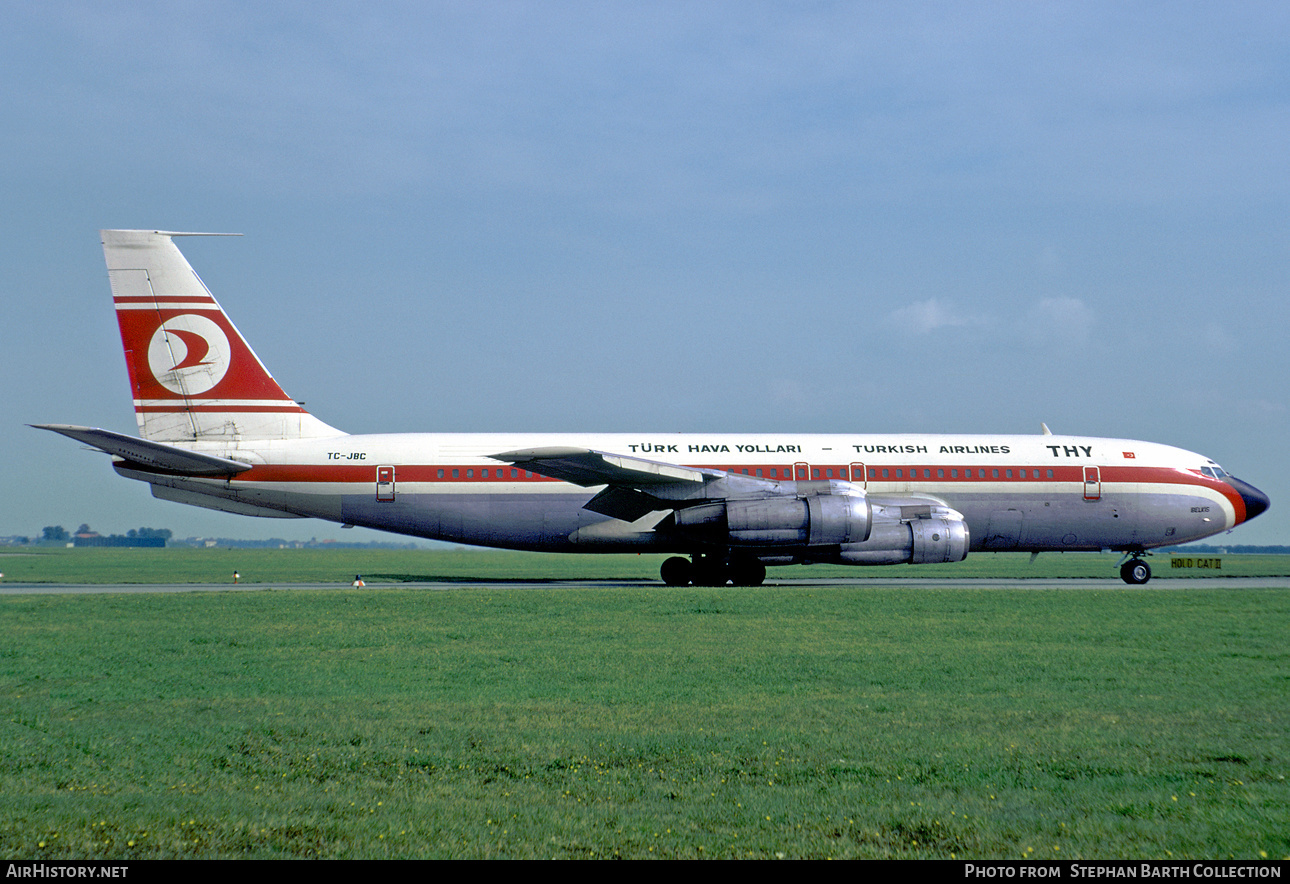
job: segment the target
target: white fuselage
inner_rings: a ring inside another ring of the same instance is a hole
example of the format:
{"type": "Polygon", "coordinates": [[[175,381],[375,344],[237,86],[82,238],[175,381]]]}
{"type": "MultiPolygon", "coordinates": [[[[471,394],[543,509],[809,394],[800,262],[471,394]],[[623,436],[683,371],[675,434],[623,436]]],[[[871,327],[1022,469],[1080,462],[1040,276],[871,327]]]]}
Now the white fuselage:
{"type": "Polygon", "coordinates": [[[907,496],[936,499],[962,514],[970,530],[972,550],[1030,550],[1144,549],[1195,540],[1228,530],[1246,517],[1241,496],[1230,484],[1201,472],[1213,462],[1198,454],[1155,443],[1086,437],[1032,436],[734,434],[367,434],[255,443],[199,443],[193,449],[254,464],[250,470],[225,480],[167,476],[119,467],[125,474],[154,483],[158,496],[250,514],[308,516],[417,536],[490,546],[543,550],[613,551],[627,549],[677,550],[676,538],[650,531],[595,530],[613,519],[582,508],[600,488],[579,487],[489,457],[512,449],[569,446],[617,453],[656,462],[707,468],[777,483],[786,492],[819,488],[821,483],[849,483],[849,490],[883,498],[907,496]]]}

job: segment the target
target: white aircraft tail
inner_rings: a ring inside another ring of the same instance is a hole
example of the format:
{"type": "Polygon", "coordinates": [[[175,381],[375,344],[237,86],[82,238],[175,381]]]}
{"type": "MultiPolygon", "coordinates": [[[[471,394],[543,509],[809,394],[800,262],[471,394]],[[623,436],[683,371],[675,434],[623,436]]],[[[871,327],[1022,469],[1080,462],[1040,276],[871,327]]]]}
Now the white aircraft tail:
{"type": "Polygon", "coordinates": [[[168,442],[307,438],[345,435],[310,415],[277,384],[172,241],[174,236],[195,234],[139,230],[103,230],[101,236],[132,389],[138,427],[144,439],[168,442]]]}

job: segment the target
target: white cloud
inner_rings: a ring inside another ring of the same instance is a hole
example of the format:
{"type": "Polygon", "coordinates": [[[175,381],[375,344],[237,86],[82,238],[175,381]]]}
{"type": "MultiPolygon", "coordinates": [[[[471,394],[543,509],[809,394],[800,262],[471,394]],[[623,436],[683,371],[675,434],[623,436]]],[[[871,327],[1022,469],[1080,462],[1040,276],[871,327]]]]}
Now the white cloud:
{"type": "Polygon", "coordinates": [[[1034,343],[1041,344],[1056,343],[1081,344],[1090,340],[1096,330],[1097,316],[1081,299],[1065,297],[1043,298],[1028,310],[1023,326],[1024,335],[1034,343]]]}
{"type": "Polygon", "coordinates": [[[1019,343],[1033,347],[1063,349],[1070,346],[1084,347],[1098,338],[1097,313],[1081,299],[1068,297],[1045,297],[1020,310],[1002,309],[990,313],[976,307],[964,306],[934,297],[895,309],[888,314],[887,321],[893,327],[914,335],[928,335],[946,330],[954,331],[974,330],[973,340],[976,345],[1011,345],[1019,343]]]}
{"type": "Polygon", "coordinates": [[[926,334],[941,328],[961,328],[980,324],[980,320],[974,316],[953,307],[934,297],[923,301],[915,302],[892,311],[889,315],[889,320],[895,325],[908,331],[920,334],[926,334]]]}

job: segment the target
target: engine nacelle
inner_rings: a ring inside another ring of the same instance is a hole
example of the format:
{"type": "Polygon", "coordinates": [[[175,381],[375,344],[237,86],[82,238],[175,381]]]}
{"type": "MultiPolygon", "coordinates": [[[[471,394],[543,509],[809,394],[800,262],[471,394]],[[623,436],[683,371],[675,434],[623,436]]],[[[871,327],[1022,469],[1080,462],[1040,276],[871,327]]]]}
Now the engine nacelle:
{"type": "Polygon", "coordinates": [[[780,497],[744,500],[727,500],[681,509],[673,513],[677,528],[709,535],[712,540],[738,546],[816,546],[861,543],[869,537],[873,521],[872,507],[862,495],[819,495],[803,498],[780,497]]]}
{"type": "Polygon", "coordinates": [[[970,544],[970,532],[961,515],[951,510],[925,518],[917,518],[907,521],[878,522],[867,541],[842,546],[839,561],[846,564],[877,565],[908,563],[917,564],[956,562],[966,558],[970,544]]]}

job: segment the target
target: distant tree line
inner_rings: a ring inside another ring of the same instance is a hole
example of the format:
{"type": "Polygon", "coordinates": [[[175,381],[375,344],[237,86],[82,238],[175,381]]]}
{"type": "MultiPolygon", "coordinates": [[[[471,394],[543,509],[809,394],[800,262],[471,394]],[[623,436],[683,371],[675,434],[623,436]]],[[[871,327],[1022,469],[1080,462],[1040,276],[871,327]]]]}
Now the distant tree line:
{"type": "MultiPolygon", "coordinates": [[[[36,543],[65,545],[125,547],[134,546],[159,547],[165,546],[182,547],[258,548],[347,549],[420,549],[419,543],[408,541],[396,541],[344,542],[312,539],[305,541],[276,538],[253,540],[229,538],[174,538],[172,530],[147,527],[131,529],[123,535],[113,534],[105,536],[93,531],[87,523],[83,523],[72,533],[61,525],[45,526],[36,543]]],[[[0,538],[0,544],[26,544],[32,541],[27,537],[0,538]]]]}
{"type": "Polygon", "coordinates": [[[234,549],[378,549],[413,550],[422,548],[420,544],[410,541],[385,541],[347,542],[313,539],[305,541],[277,538],[257,539],[222,538],[190,538],[173,540],[167,545],[173,547],[200,547],[234,549]]]}
{"type": "Polygon", "coordinates": [[[72,542],[79,545],[122,546],[140,545],[153,546],[164,546],[172,535],[172,530],[146,527],[131,529],[124,535],[113,534],[105,536],[93,531],[87,523],[82,523],[74,534],[70,534],[62,525],[44,526],[40,540],[44,543],[61,543],[72,542]]]}
{"type": "Polygon", "coordinates": [[[1192,545],[1164,548],[1158,551],[1165,553],[1174,552],[1187,553],[1220,554],[1290,554],[1290,545],[1236,545],[1190,544],[1192,545]]]}

